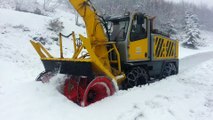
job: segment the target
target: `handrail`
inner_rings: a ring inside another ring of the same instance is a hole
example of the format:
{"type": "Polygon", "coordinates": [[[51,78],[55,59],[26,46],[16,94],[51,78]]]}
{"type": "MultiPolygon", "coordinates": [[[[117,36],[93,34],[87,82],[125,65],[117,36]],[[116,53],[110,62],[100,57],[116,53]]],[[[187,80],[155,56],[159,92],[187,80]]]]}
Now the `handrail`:
{"type": "Polygon", "coordinates": [[[33,40],[30,40],[31,43],[39,55],[39,54],[40,58],[47,58],[48,57],[48,58],[53,58],[53,56],[40,43],[34,42],[33,40]],[[45,52],[43,53],[43,52],[45,52]],[[45,54],[44,54],[45,53],[45,54]]]}
{"type": "MultiPolygon", "coordinates": [[[[71,37],[72,35],[73,39],[74,49],[74,53],[78,52],[76,53],[78,53],[80,47],[77,46],[76,39],[74,31],[68,35],[65,35],[61,33],[59,33],[59,37],[60,47],[60,57],[63,58],[64,58],[63,55],[63,44],[62,37],[67,38],[71,37]]],[[[74,55],[72,56],[76,56],[78,55],[74,55]]]]}
{"type": "Polygon", "coordinates": [[[69,35],[65,35],[61,33],[60,32],[61,36],[62,36],[66,38],[69,38],[72,34],[73,36],[74,32],[70,33],[69,35]]]}
{"type": "Polygon", "coordinates": [[[63,34],[59,33],[59,37],[60,45],[60,57],[63,58],[63,48],[62,35],[63,34]]]}

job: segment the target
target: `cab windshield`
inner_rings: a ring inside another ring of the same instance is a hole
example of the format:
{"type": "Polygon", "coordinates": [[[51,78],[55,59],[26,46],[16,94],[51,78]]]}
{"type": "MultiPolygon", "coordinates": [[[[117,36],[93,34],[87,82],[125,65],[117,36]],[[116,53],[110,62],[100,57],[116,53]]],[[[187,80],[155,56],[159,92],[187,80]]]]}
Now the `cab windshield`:
{"type": "Polygon", "coordinates": [[[108,21],[108,29],[110,37],[110,40],[113,41],[122,41],[126,39],[126,37],[128,29],[129,23],[129,19],[125,18],[127,19],[119,19],[115,20],[117,19],[110,21],[108,21]]]}

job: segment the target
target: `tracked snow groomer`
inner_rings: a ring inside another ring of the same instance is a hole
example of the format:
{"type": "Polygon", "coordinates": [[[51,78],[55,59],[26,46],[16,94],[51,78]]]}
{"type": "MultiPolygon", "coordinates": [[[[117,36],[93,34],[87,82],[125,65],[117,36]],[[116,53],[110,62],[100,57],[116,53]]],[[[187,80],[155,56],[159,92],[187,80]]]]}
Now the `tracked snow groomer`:
{"type": "Polygon", "coordinates": [[[41,58],[45,69],[45,71],[40,74],[37,79],[39,81],[49,81],[54,75],[58,73],[67,75],[63,88],[65,97],[82,106],[87,106],[106,97],[114,94],[119,89],[125,89],[149,83],[155,80],[164,78],[178,73],[178,48],[179,44],[177,40],[172,40],[166,35],[153,28],[153,24],[154,18],[138,12],[131,13],[118,17],[110,17],[106,19],[97,14],[95,9],[89,1],[85,0],[69,0],[70,2],[84,20],[87,33],[87,37],[79,35],[80,40],[75,38],[74,32],[72,33],[74,48],[74,55],[70,58],[64,58],[63,55],[62,34],[59,35],[60,49],[60,57],[57,58],[52,56],[40,43],[33,41],[31,43],[41,58]],[[86,50],[87,52],[82,52],[82,50],[86,50]]]}

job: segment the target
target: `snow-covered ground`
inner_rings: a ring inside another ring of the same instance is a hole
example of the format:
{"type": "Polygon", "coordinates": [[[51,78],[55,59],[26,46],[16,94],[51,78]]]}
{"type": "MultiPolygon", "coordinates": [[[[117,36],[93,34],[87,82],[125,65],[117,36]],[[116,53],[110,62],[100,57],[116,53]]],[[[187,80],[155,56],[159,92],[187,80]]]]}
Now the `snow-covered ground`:
{"type": "MultiPolygon", "coordinates": [[[[180,47],[180,74],[165,79],[152,84],[133,88],[126,91],[119,91],[116,94],[101,101],[84,108],[78,106],[69,100],[59,92],[59,88],[63,81],[59,78],[63,77],[59,75],[51,80],[51,82],[47,84],[43,84],[34,80],[39,73],[43,71],[43,67],[36,52],[32,47],[29,41],[32,37],[41,36],[47,37],[55,34],[47,30],[47,22],[55,17],[64,17],[60,19],[64,22],[65,26],[63,33],[68,34],[73,30],[79,33],[85,34],[85,30],[74,25],[74,15],[60,11],[60,16],[57,15],[52,17],[42,16],[32,14],[13,11],[12,10],[0,9],[0,64],[1,68],[0,77],[0,119],[3,120],[55,120],[157,120],[213,120],[213,54],[213,41],[212,43],[213,33],[209,32],[204,32],[209,46],[199,49],[201,50],[191,50],[180,47]]],[[[53,45],[56,50],[52,50],[53,53],[57,54],[58,46],[53,45]]]]}

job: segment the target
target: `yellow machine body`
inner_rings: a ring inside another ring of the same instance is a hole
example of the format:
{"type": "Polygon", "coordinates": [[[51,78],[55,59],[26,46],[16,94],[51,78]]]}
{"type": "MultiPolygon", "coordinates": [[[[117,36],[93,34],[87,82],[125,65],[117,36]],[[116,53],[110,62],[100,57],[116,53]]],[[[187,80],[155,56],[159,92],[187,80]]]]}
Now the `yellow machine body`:
{"type": "Polygon", "coordinates": [[[154,59],[158,60],[161,59],[178,59],[178,52],[179,42],[177,41],[171,40],[167,38],[160,36],[155,36],[154,39],[154,59]]]}
{"type": "Polygon", "coordinates": [[[129,47],[129,60],[134,61],[148,60],[149,59],[147,54],[148,52],[148,38],[146,38],[144,39],[132,42],[130,42],[129,47]]]}

